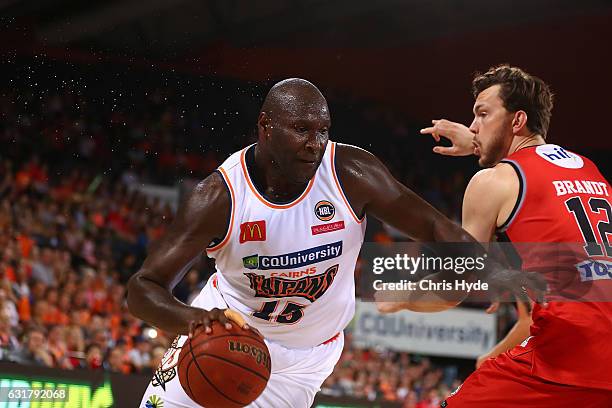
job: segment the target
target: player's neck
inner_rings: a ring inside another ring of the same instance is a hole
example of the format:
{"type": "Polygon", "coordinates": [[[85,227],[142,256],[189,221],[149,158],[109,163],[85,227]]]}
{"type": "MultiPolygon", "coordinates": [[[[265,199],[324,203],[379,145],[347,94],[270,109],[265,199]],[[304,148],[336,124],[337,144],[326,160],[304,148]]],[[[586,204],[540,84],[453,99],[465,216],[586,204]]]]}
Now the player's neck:
{"type": "Polygon", "coordinates": [[[538,134],[531,134],[523,136],[514,136],[509,150],[508,155],[510,155],[524,148],[541,145],[546,143],[544,138],[538,134]]]}
{"type": "Polygon", "coordinates": [[[302,194],[309,183],[295,183],[288,181],[285,175],[276,169],[272,159],[262,151],[256,145],[253,151],[252,161],[247,160],[247,166],[253,182],[260,193],[267,199],[272,202],[281,203],[291,202],[302,194]]]}

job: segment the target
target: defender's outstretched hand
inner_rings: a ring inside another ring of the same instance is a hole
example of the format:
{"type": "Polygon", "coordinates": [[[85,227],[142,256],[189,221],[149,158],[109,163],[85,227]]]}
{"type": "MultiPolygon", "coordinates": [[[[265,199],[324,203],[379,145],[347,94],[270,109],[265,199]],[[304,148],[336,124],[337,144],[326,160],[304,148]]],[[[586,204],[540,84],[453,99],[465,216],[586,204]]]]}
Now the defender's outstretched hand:
{"type": "Polygon", "coordinates": [[[451,156],[464,156],[473,154],[474,148],[472,141],[475,135],[466,126],[456,122],[449,121],[445,119],[438,120],[432,120],[433,126],[421,129],[420,134],[430,134],[439,143],[442,136],[452,142],[452,147],[435,146],[433,149],[434,152],[439,154],[451,156]]]}

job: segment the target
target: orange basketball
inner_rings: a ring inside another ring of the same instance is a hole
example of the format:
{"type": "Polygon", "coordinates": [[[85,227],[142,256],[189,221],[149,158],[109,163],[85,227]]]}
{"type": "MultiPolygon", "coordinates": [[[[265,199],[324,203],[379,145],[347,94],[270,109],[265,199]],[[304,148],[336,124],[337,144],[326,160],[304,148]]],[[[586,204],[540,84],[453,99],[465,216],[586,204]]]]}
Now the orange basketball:
{"type": "Polygon", "coordinates": [[[229,330],[215,320],[212,325],[213,334],[207,334],[202,330],[184,344],[179,355],[178,366],[179,379],[182,387],[189,397],[202,406],[208,408],[233,408],[246,406],[256,399],[263,391],[270,376],[271,368],[271,362],[268,349],[261,336],[250,330],[245,330],[235,325],[229,330]]]}

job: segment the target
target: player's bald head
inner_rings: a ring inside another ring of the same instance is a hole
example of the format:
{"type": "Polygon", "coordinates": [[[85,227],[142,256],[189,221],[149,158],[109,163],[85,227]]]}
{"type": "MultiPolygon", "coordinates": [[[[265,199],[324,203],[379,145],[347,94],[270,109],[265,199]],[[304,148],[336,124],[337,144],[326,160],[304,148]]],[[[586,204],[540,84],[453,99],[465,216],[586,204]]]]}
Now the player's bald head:
{"type": "Polygon", "coordinates": [[[306,110],[310,110],[318,108],[327,111],[327,103],[324,97],[317,87],[309,81],[298,78],[290,78],[277,83],[271,88],[266,97],[261,110],[267,114],[272,116],[285,113],[296,115],[306,110]]]}

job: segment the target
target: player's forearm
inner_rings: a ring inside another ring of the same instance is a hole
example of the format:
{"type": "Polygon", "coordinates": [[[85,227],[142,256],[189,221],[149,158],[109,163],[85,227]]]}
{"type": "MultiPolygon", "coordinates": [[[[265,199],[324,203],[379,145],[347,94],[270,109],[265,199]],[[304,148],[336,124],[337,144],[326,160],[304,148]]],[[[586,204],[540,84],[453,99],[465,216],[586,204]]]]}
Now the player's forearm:
{"type": "Polygon", "coordinates": [[[437,312],[449,309],[454,307],[461,303],[467,297],[468,292],[464,290],[449,290],[446,285],[447,277],[442,271],[423,278],[416,286],[416,289],[408,292],[407,307],[409,310],[421,312],[437,312]]]}
{"type": "Polygon", "coordinates": [[[177,334],[187,334],[189,331],[189,322],[196,319],[201,310],[197,308],[186,305],[175,298],[168,289],[149,279],[139,273],[132,277],[128,283],[127,301],[129,310],[133,315],[150,324],[166,332],[177,334]]]}
{"type": "MultiPolygon", "coordinates": [[[[479,258],[484,262],[487,259],[485,247],[474,239],[470,234],[458,225],[445,217],[436,217],[433,221],[433,233],[434,241],[440,243],[435,249],[439,256],[446,257],[471,259],[475,260],[479,258]]],[[[467,268],[460,274],[451,270],[440,270],[441,278],[452,281],[459,279],[470,281],[474,281],[481,269],[475,268],[467,268]]],[[[489,263],[494,262],[490,259],[489,263]]]]}
{"type": "Polygon", "coordinates": [[[530,332],[530,321],[528,320],[526,321],[520,320],[516,322],[516,323],[508,333],[488,354],[491,357],[495,357],[515,347],[521,343],[529,336],[530,332]]]}
{"type": "Polygon", "coordinates": [[[423,279],[416,284],[413,289],[406,291],[378,292],[376,302],[378,311],[382,313],[393,313],[402,310],[409,310],[417,312],[440,312],[455,307],[467,296],[467,292],[462,290],[449,290],[445,283],[443,278],[440,273],[435,273],[423,279]]]}

